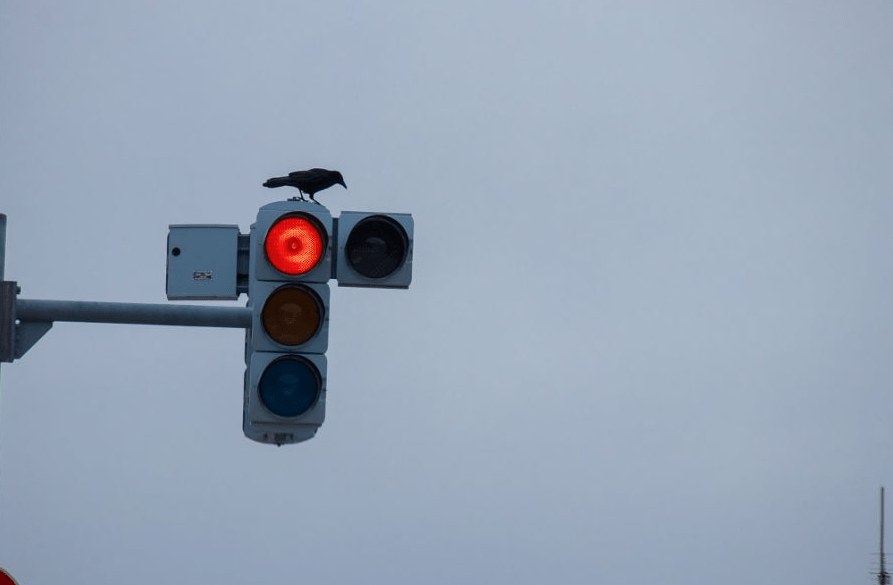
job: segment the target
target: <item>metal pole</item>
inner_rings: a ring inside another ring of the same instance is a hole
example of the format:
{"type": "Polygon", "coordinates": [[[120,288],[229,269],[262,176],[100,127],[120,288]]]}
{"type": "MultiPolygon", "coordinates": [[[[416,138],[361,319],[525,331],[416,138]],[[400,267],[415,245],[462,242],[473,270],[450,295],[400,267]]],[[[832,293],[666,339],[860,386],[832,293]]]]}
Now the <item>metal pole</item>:
{"type": "Polygon", "coordinates": [[[886,571],[885,565],[884,544],[884,489],[883,485],[880,489],[880,545],[879,549],[880,565],[880,570],[878,576],[878,581],[880,585],[886,585],[889,581],[889,576],[886,571]]]}
{"type": "Polygon", "coordinates": [[[5,247],[6,233],[7,215],[0,213],[0,281],[4,280],[5,268],[5,247]]]}
{"type": "Polygon", "coordinates": [[[144,304],[132,303],[17,299],[15,309],[17,319],[22,322],[50,322],[61,321],[129,324],[146,324],[180,326],[197,326],[247,329],[251,327],[252,317],[252,309],[245,307],[220,307],[188,305],[144,304]]]}
{"type": "MultiPolygon", "coordinates": [[[[7,303],[0,302],[0,355],[10,353],[14,344],[12,331],[7,329],[15,326],[10,320],[6,322],[7,315],[5,315],[6,309],[8,308],[7,303]]],[[[4,287],[0,291],[0,299],[5,292],[10,292],[14,290],[3,284],[5,272],[5,262],[6,234],[7,216],[0,212],[0,287],[4,287]]]]}

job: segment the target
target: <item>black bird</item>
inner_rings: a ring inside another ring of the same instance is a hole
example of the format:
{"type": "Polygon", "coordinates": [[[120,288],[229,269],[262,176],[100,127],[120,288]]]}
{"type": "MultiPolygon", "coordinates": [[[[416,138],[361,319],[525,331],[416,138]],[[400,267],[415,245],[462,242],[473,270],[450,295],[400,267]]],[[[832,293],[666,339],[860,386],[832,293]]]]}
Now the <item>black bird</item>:
{"type": "Polygon", "coordinates": [[[286,177],[275,177],[269,179],[262,185],[269,188],[274,188],[284,186],[292,186],[298,188],[302,195],[300,200],[304,200],[303,193],[309,195],[310,199],[316,203],[320,203],[314,199],[314,194],[320,191],[328,188],[336,184],[340,184],[346,189],[346,185],[340,172],[318,168],[314,168],[309,170],[292,172],[286,177]]]}

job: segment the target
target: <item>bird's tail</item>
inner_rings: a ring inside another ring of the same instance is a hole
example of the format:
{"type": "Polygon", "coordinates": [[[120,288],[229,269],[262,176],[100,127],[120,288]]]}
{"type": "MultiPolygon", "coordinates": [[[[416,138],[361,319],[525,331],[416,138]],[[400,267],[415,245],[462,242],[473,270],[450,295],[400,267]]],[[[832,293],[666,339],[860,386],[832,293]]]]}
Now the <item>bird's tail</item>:
{"type": "Polygon", "coordinates": [[[289,178],[287,177],[275,177],[267,180],[263,185],[264,187],[273,188],[284,186],[287,186],[289,178]]]}

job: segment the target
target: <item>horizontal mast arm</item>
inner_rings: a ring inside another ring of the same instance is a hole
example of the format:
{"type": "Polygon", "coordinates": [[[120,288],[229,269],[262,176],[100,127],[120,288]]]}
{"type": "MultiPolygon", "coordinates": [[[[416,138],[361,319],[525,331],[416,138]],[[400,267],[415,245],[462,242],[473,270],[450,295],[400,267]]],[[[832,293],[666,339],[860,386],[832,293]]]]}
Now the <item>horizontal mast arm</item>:
{"type": "Polygon", "coordinates": [[[141,324],[235,328],[251,328],[252,312],[248,307],[222,307],[190,305],[149,304],[133,303],[73,301],[37,300],[18,298],[15,304],[15,318],[23,322],[53,322],[60,321],[129,324],[141,324]]]}

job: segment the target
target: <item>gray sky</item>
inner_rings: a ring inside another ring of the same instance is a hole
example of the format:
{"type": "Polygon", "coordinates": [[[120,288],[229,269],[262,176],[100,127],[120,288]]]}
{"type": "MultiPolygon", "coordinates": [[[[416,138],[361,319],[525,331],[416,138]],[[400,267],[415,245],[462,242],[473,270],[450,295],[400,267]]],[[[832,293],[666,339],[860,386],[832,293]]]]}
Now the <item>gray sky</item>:
{"type": "Polygon", "coordinates": [[[349,187],[319,194],[335,216],[344,210],[410,212],[415,219],[414,278],[409,292],[332,288],[326,423],[311,442],[279,448],[254,443],[242,435],[243,334],[239,331],[58,323],[21,361],[3,365],[0,410],[0,561],[23,585],[74,582],[106,584],[288,582],[339,583],[869,583],[877,562],[877,488],[893,485],[893,59],[893,4],[886,0],[749,2],[290,2],[54,2],[0,1],[0,210],[9,216],[5,277],[20,282],[23,298],[165,302],[165,241],[169,223],[238,223],[245,232],[262,204],[291,195],[259,186],[268,177],[315,166],[340,169],[349,187]]]}

